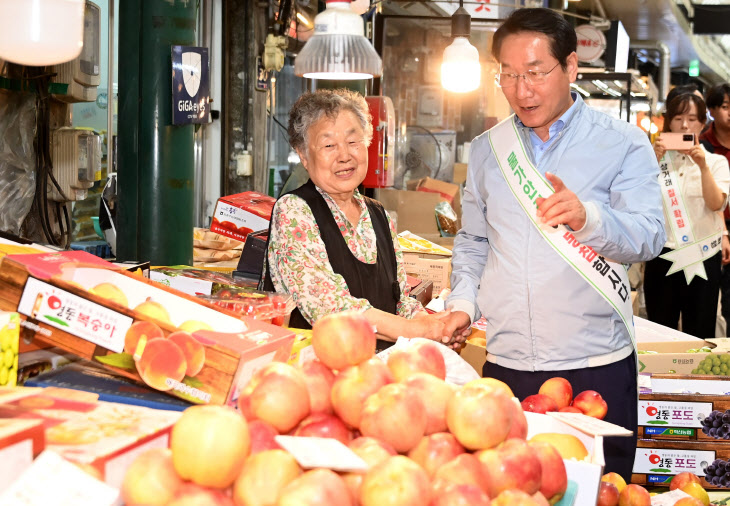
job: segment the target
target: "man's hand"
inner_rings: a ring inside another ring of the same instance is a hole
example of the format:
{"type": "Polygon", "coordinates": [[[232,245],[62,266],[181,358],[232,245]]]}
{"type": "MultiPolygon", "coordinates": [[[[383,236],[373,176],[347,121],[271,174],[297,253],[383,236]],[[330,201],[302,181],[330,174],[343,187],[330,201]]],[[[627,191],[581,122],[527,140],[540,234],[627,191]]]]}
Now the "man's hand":
{"type": "Polygon", "coordinates": [[[457,351],[462,347],[465,342],[467,337],[471,334],[471,318],[466,312],[460,311],[453,311],[442,319],[444,323],[444,335],[450,338],[444,337],[443,342],[457,351]]]}
{"type": "Polygon", "coordinates": [[[562,224],[566,225],[575,231],[582,229],[586,221],[586,212],[582,203],[575,194],[566,187],[560,178],[550,173],[546,173],[546,177],[553,187],[555,193],[547,198],[537,198],[536,202],[538,206],[537,211],[537,217],[542,218],[542,222],[553,227],[562,224]]]}

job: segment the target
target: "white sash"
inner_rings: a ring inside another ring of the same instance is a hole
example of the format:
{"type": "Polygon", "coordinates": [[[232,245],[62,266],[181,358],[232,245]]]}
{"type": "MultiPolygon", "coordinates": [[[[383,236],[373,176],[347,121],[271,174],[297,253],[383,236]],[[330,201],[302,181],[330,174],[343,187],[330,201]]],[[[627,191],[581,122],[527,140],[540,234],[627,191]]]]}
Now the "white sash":
{"type": "Polygon", "coordinates": [[[665,155],[660,162],[660,170],[659,181],[662,191],[663,204],[666,215],[669,219],[671,232],[675,245],[675,249],[659,256],[664,259],[673,262],[668,271],[667,276],[683,269],[687,285],[691,282],[694,275],[707,280],[707,275],[704,267],[703,260],[716,254],[721,248],[722,237],[719,231],[715,232],[704,238],[696,239],[693,230],[691,219],[685,208],[683,194],[676,178],[677,171],[674,166],[672,156],[665,155]]]}
{"type": "Polygon", "coordinates": [[[488,134],[490,144],[504,178],[530,220],[547,242],[570,265],[611,305],[621,318],[634,342],[633,314],[630,293],[630,286],[626,269],[623,265],[610,261],[599,255],[590,247],[579,243],[568,228],[562,224],[554,228],[539,222],[536,213],[537,207],[535,200],[540,197],[547,197],[555,192],[533,165],[527,156],[514,124],[513,115],[491,129],[488,134]]]}

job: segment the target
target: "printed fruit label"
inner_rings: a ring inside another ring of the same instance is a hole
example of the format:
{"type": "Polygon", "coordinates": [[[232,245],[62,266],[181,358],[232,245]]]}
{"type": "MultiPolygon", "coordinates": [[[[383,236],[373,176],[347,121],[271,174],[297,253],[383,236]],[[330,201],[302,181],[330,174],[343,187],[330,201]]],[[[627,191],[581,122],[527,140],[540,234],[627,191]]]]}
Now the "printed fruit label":
{"type": "Polygon", "coordinates": [[[703,419],[709,415],[713,409],[712,403],[696,402],[654,401],[640,400],[638,404],[638,425],[643,426],[661,426],[678,427],[701,428],[703,419]]]}
{"type": "Polygon", "coordinates": [[[704,476],[706,467],[715,460],[716,451],[684,450],[641,448],[637,448],[635,458],[633,469],[633,473],[653,474],[662,473],[668,475],[675,475],[685,471],[690,472],[699,476],[704,476]]]}
{"type": "Polygon", "coordinates": [[[70,293],[42,281],[29,277],[24,288],[18,307],[18,312],[61,330],[118,353],[123,351],[125,334],[133,322],[132,318],[121,314],[106,307],[70,293]]]}

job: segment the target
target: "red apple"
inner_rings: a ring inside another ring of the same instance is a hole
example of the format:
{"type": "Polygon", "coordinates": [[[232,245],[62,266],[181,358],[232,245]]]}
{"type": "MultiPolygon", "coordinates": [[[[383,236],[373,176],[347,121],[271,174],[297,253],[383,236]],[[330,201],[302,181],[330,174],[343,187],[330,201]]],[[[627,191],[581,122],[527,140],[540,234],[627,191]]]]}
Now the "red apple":
{"type": "Polygon", "coordinates": [[[346,368],[337,375],[331,391],[331,400],[335,412],[348,426],[359,429],[363,405],[368,396],[376,392],[383,386],[394,381],[386,364],[378,358],[374,357],[358,365],[346,368]]]}
{"type": "Polygon", "coordinates": [[[397,382],[403,381],[411,375],[418,372],[423,372],[431,374],[444,381],[446,374],[445,361],[439,349],[440,344],[429,341],[420,341],[410,345],[408,348],[395,350],[388,357],[387,364],[397,382]]]}
{"type": "MultiPolygon", "coordinates": [[[[358,437],[350,443],[349,448],[366,462],[370,468],[382,462],[388,458],[397,455],[397,452],[388,444],[374,438],[366,437],[358,437]]],[[[343,478],[350,491],[354,504],[360,504],[360,492],[361,486],[365,473],[350,472],[343,474],[343,478]]]]}
{"type": "Polygon", "coordinates": [[[249,432],[251,441],[250,455],[266,450],[281,449],[280,445],[275,440],[275,436],[279,435],[278,431],[271,425],[263,421],[254,419],[248,423],[249,432]]]}
{"type": "Polygon", "coordinates": [[[582,411],[579,409],[572,406],[568,406],[566,407],[561,408],[557,411],[562,412],[578,413],[582,414],[582,411]]]}
{"type": "MultiPolygon", "coordinates": [[[[627,484],[623,477],[617,473],[613,472],[609,472],[602,476],[601,480],[612,484],[616,487],[619,494],[623,491],[627,484]]],[[[670,485],[671,488],[671,482],[670,485]]]]}
{"type": "Polygon", "coordinates": [[[597,506],[618,506],[619,502],[619,492],[617,487],[613,484],[605,481],[601,481],[598,495],[598,499],[597,506]]]}
{"type": "Polygon", "coordinates": [[[482,464],[473,454],[467,453],[462,453],[435,471],[433,476],[432,489],[434,493],[434,497],[439,496],[445,488],[452,484],[470,484],[478,486],[481,490],[488,494],[491,487],[491,482],[490,477],[482,464]]]}
{"type": "Polygon", "coordinates": [[[421,466],[428,473],[429,477],[433,477],[436,471],[459,455],[465,452],[463,447],[452,434],[444,432],[424,436],[415,447],[410,450],[408,457],[421,466]]]}
{"type": "Polygon", "coordinates": [[[556,403],[552,398],[542,394],[535,394],[527,397],[521,403],[523,410],[531,412],[544,414],[550,411],[558,411],[558,407],[556,403]]]}
{"type": "Polygon", "coordinates": [[[312,346],[317,357],[329,368],[338,371],[361,363],[373,357],[376,349],[376,336],[372,325],[362,313],[348,311],[326,315],[313,325],[312,334],[312,346]]]}
{"type": "Polygon", "coordinates": [[[449,401],[447,407],[447,423],[449,430],[466,449],[477,450],[491,448],[504,441],[510,431],[514,416],[511,399],[502,391],[494,389],[490,390],[477,386],[467,387],[465,386],[456,391],[449,401]]]}
{"type": "Polygon", "coordinates": [[[651,497],[647,490],[639,485],[629,484],[619,493],[619,506],[651,506],[651,497]]]}
{"type": "Polygon", "coordinates": [[[303,473],[296,460],[288,453],[281,449],[263,451],[249,457],[234,484],[233,491],[234,500],[237,505],[252,505],[275,504],[278,496],[285,486],[303,473]]]}
{"type": "Polygon", "coordinates": [[[306,505],[329,506],[351,506],[352,502],[347,487],[341,477],[329,469],[315,469],[306,472],[288,483],[282,490],[275,505],[280,506],[297,506],[306,505]]]}
{"type": "Polygon", "coordinates": [[[608,408],[606,403],[598,392],[591,390],[587,390],[576,395],[573,401],[573,406],[579,409],[586,415],[601,419],[605,417],[608,408]]]}
{"type": "Polygon", "coordinates": [[[525,440],[528,432],[528,423],[521,405],[516,397],[511,398],[512,403],[513,419],[510,430],[506,437],[507,440],[514,438],[525,440]]]}
{"type": "Polygon", "coordinates": [[[310,403],[310,411],[312,414],[321,412],[331,414],[333,411],[331,401],[331,390],[335,380],[335,376],[333,372],[320,361],[315,359],[305,363],[300,366],[301,371],[309,393],[310,403]]]}
{"type": "Polygon", "coordinates": [[[537,441],[527,443],[529,447],[534,453],[540,462],[542,471],[540,492],[549,502],[554,504],[561,499],[567,488],[567,474],[563,459],[555,448],[551,444],[537,441]]]}
{"type": "Polygon", "coordinates": [[[414,390],[403,384],[396,383],[383,386],[378,391],[367,398],[362,410],[361,421],[359,427],[362,435],[380,439],[391,445],[400,453],[407,452],[417,444],[423,436],[426,427],[425,408],[419,395],[414,390]]]}
{"type": "Polygon", "coordinates": [[[544,503],[521,490],[515,489],[510,489],[502,492],[496,497],[492,499],[490,506],[543,506],[544,503]]]}
{"type": "Polygon", "coordinates": [[[324,413],[318,413],[305,418],[295,430],[293,435],[303,437],[319,437],[336,439],[347,446],[352,439],[352,433],[338,417],[324,413]]]}
{"type": "Polygon", "coordinates": [[[489,493],[490,497],[495,497],[504,490],[513,489],[519,489],[530,495],[534,494],[540,490],[541,486],[542,467],[539,459],[526,441],[518,439],[509,439],[495,449],[479,451],[475,455],[483,465],[490,478],[491,485],[489,493]]]}
{"type": "Polygon", "coordinates": [[[449,400],[453,395],[455,391],[455,387],[451,384],[432,375],[427,373],[415,373],[407,378],[403,383],[414,390],[421,398],[424,404],[426,411],[426,425],[425,434],[427,435],[448,430],[446,419],[446,408],[449,400]]]}
{"type": "Polygon", "coordinates": [[[369,470],[363,480],[361,488],[361,505],[366,506],[420,506],[429,504],[431,495],[429,480],[427,473],[416,463],[404,456],[398,455],[387,459],[369,470]]]}
{"type": "Polygon", "coordinates": [[[435,496],[430,506],[490,506],[490,502],[487,494],[477,486],[472,484],[452,484],[445,487],[438,496],[435,496]]]}
{"type": "Polygon", "coordinates": [[[687,484],[692,483],[696,483],[701,485],[701,480],[694,473],[688,472],[681,472],[672,478],[670,485],[670,490],[680,489],[684,488],[687,484]]]}

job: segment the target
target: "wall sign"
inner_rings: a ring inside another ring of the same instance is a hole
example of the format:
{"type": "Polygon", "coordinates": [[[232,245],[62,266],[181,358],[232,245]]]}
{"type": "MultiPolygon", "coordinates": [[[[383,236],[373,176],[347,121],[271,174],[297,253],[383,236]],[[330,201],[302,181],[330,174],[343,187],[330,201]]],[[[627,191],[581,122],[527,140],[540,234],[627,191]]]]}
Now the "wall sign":
{"type": "Polygon", "coordinates": [[[210,123],[209,112],[210,85],[208,48],[181,46],[172,46],[172,93],[173,125],[180,125],[198,123],[210,123]]]}

